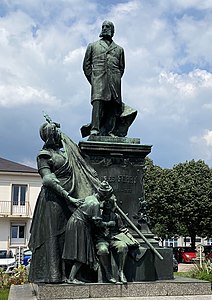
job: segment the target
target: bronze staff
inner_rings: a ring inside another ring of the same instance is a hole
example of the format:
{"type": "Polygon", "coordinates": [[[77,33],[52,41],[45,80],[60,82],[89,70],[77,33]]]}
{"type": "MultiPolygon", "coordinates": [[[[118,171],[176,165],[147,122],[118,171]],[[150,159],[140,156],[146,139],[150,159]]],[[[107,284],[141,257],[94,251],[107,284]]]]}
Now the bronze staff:
{"type": "Polygon", "coordinates": [[[157,255],[159,259],[163,260],[163,257],[161,255],[152,245],[146,238],[133,223],[126,215],[117,204],[118,203],[115,203],[115,207],[121,215],[129,224],[138,234],[145,242],[156,255],[157,255]]]}

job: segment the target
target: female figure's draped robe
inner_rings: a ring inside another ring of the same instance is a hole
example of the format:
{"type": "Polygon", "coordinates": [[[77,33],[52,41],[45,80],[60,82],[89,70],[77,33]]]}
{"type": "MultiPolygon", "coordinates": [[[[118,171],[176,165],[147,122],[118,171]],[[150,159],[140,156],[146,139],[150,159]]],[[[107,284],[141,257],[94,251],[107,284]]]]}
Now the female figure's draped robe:
{"type": "MultiPolygon", "coordinates": [[[[64,269],[62,260],[62,256],[64,244],[66,224],[75,208],[72,204],[58,194],[55,190],[42,186],[40,193],[37,200],[31,227],[31,235],[29,243],[29,247],[32,251],[32,259],[30,269],[29,280],[33,282],[62,282],[64,279],[64,269]]],[[[81,155],[78,146],[69,138],[64,134],[62,134],[62,142],[64,151],[56,151],[52,149],[46,149],[41,150],[37,157],[38,167],[38,171],[43,168],[49,168],[51,172],[55,174],[61,185],[73,198],[83,198],[94,193],[100,184],[97,174],[85,161],[81,155]]]]}

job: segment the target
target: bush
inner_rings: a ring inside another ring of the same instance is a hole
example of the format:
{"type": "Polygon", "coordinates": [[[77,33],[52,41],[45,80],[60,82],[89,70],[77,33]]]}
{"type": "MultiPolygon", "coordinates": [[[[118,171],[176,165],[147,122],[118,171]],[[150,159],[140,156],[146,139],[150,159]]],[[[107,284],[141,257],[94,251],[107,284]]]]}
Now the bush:
{"type": "Polygon", "coordinates": [[[209,281],[211,284],[211,288],[212,286],[212,260],[210,259],[208,260],[206,260],[201,266],[198,264],[194,265],[194,266],[190,271],[184,272],[179,272],[173,273],[177,276],[187,277],[191,278],[195,278],[197,279],[209,281]]]}
{"type": "Polygon", "coordinates": [[[15,268],[12,274],[5,273],[4,271],[0,269],[0,289],[3,289],[7,288],[9,289],[12,284],[17,285],[28,283],[28,274],[25,266],[21,265],[17,268],[15,268]]]}
{"type": "Polygon", "coordinates": [[[197,279],[210,281],[212,285],[212,260],[206,260],[201,266],[198,264],[194,265],[194,267],[188,272],[190,276],[189,277],[195,278],[197,279]]]}

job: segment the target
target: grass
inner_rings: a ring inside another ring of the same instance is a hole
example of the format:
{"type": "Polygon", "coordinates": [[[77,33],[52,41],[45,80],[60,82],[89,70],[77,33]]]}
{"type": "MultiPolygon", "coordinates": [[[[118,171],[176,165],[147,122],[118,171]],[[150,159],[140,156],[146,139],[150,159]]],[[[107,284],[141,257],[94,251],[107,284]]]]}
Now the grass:
{"type": "Polygon", "coordinates": [[[193,278],[197,279],[202,280],[210,281],[212,285],[212,274],[208,274],[204,272],[200,272],[196,274],[194,272],[190,271],[188,272],[176,272],[175,271],[174,276],[178,276],[185,277],[193,278]]]}
{"type": "Polygon", "coordinates": [[[0,289],[0,300],[8,300],[9,293],[9,289],[7,288],[3,288],[5,289],[0,289]]]}
{"type": "Polygon", "coordinates": [[[191,276],[190,272],[174,272],[174,276],[188,277],[192,277],[191,276]]]}

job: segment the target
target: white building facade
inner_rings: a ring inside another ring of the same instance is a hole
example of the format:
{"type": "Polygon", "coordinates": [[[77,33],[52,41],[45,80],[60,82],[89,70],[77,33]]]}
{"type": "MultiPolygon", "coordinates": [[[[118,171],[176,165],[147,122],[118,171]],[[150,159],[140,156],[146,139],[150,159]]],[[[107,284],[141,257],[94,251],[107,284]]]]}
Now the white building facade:
{"type": "MultiPolygon", "coordinates": [[[[168,247],[190,247],[191,245],[191,238],[189,237],[184,237],[180,236],[182,237],[176,237],[168,239],[163,242],[163,246],[168,247]]],[[[196,237],[195,242],[195,244],[196,246],[202,244],[200,245],[211,246],[212,244],[212,238],[210,238],[204,237],[206,238],[200,237],[196,237]]],[[[162,246],[162,243],[161,244],[162,246]]]]}
{"type": "Polygon", "coordinates": [[[26,166],[1,158],[0,159],[0,249],[5,250],[3,249],[11,250],[15,253],[18,249],[27,249],[30,233],[30,228],[33,214],[36,202],[41,186],[41,179],[36,169],[26,166]]]}

